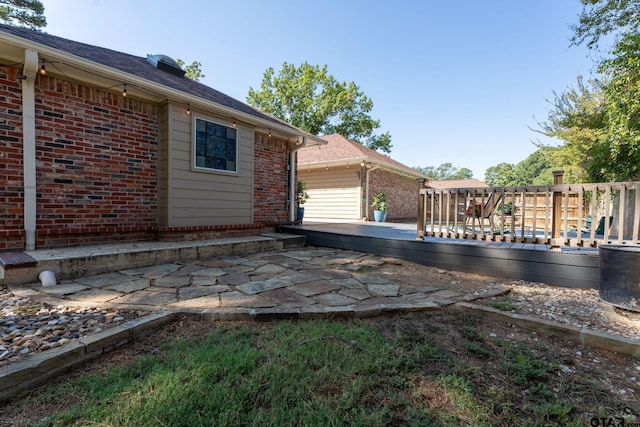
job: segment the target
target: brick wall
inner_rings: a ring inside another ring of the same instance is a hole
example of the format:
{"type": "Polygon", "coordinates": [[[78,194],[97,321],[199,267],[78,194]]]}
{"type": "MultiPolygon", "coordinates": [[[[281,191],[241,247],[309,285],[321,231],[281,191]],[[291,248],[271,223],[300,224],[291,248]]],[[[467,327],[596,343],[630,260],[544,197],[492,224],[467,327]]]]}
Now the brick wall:
{"type": "MultiPolygon", "coordinates": [[[[369,203],[370,205],[375,194],[379,191],[384,191],[388,205],[386,221],[397,221],[401,220],[416,221],[418,212],[417,205],[418,190],[419,186],[415,179],[385,170],[381,169],[377,169],[370,172],[369,179],[369,203]]],[[[369,206],[369,217],[373,219],[373,208],[369,206]]]]}
{"type": "MultiPolygon", "coordinates": [[[[138,240],[152,237],[151,229],[157,222],[157,159],[158,123],[156,106],[139,101],[125,98],[121,95],[38,74],[35,91],[36,107],[37,210],[36,215],[38,248],[91,243],[107,240],[138,240]]],[[[18,230],[24,227],[22,212],[23,206],[21,91],[16,79],[16,70],[0,68],[0,152],[10,160],[0,162],[0,176],[8,176],[0,185],[0,230],[18,230]]],[[[5,249],[15,248],[5,245],[5,249]]]]}
{"type": "MultiPolygon", "coordinates": [[[[262,225],[287,222],[288,156],[286,141],[255,133],[254,194],[254,227],[238,228],[233,225],[203,229],[158,228],[158,176],[157,171],[159,111],[157,106],[109,92],[47,76],[38,75],[35,86],[36,110],[37,248],[43,248],[122,241],[177,240],[187,238],[245,234],[255,233],[262,225]]],[[[20,70],[0,67],[0,192],[0,250],[22,249],[24,244],[23,193],[23,168],[20,70]]]]}
{"type": "Polygon", "coordinates": [[[36,123],[37,189],[38,193],[37,216],[38,228],[66,228],[81,231],[85,228],[106,227],[148,227],[156,224],[157,212],[157,150],[158,132],[157,111],[155,106],[115,94],[40,75],[36,91],[36,123]]]}
{"type": "Polygon", "coordinates": [[[22,247],[24,234],[22,231],[24,227],[23,212],[23,169],[22,164],[23,154],[22,145],[21,90],[18,78],[20,71],[14,68],[0,67],[0,204],[0,250],[22,247]]]}
{"type": "Polygon", "coordinates": [[[272,224],[281,223],[288,221],[287,195],[288,191],[288,174],[287,170],[288,154],[286,141],[282,140],[259,133],[255,133],[254,156],[254,223],[272,224]]]}

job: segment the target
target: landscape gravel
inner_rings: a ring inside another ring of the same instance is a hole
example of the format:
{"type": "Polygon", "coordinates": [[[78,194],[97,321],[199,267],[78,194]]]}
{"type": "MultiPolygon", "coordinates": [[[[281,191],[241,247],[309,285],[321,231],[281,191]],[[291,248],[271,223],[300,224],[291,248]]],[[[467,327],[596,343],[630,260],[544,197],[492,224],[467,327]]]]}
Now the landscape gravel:
{"type": "Polygon", "coordinates": [[[640,341],[640,312],[616,307],[599,299],[599,290],[569,288],[522,281],[513,281],[507,285],[512,289],[508,294],[498,297],[490,298],[479,301],[478,303],[511,312],[597,331],[640,341]]]}
{"type": "Polygon", "coordinates": [[[52,304],[45,301],[39,301],[32,296],[16,295],[6,288],[0,288],[0,367],[16,362],[32,354],[51,349],[118,325],[146,313],[133,310],[121,310],[117,309],[107,310],[89,306],[85,307],[75,307],[66,305],[52,304]]]}

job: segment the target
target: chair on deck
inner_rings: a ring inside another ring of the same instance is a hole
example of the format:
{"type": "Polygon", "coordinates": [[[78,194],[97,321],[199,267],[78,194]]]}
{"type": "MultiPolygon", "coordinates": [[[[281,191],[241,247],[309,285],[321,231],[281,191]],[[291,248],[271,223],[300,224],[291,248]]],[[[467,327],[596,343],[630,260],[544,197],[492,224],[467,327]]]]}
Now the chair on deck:
{"type": "Polygon", "coordinates": [[[502,198],[502,194],[494,193],[490,193],[484,201],[484,207],[482,204],[482,200],[473,199],[471,204],[469,205],[464,213],[465,223],[465,231],[468,227],[469,220],[473,221],[474,218],[479,220],[482,225],[484,223],[484,219],[488,219],[491,226],[492,233],[495,228],[494,220],[493,218],[496,210],[502,198]]]}

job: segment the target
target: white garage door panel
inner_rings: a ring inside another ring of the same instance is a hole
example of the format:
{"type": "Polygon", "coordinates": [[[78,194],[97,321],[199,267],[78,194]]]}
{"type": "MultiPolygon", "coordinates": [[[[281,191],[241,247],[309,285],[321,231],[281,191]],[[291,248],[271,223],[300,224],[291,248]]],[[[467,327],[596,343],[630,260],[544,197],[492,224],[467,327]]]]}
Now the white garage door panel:
{"type": "Polygon", "coordinates": [[[357,171],[347,170],[322,172],[324,171],[299,172],[299,179],[307,182],[309,197],[304,206],[305,210],[304,218],[309,220],[314,219],[332,219],[355,220],[360,219],[360,182],[357,171]]]}

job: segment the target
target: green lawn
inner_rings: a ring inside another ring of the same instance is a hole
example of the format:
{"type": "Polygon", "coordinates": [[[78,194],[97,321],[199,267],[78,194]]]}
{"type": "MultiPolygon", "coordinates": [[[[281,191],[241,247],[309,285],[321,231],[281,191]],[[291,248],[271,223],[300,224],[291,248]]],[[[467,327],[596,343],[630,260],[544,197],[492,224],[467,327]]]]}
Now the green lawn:
{"type": "Polygon", "coordinates": [[[581,425],[589,420],[583,410],[594,405],[587,395],[605,395],[591,382],[556,383],[558,364],[540,349],[533,350],[517,342],[484,336],[476,327],[477,319],[451,316],[456,335],[428,323],[431,315],[421,314],[403,322],[388,318],[377,320],[281,322],[266,324],[226,323],[212,325],[208,333],[194,338],[167,340],[159,348],[105,369],[96,368],[67,382],[60,381],[18,401],[27,406],[56,408],[30,425],[51,426],[328,426],[371,426],[394,425],[420,426],[501,425],[581,425]],[[496,372],[486,372],[488,362],[496,372]],[[559,398],[556,387],[564,387],[559,398]],[[454,343],[442,341],[454,338],[454,343]]]}

